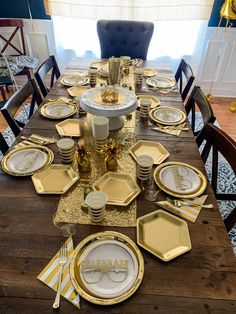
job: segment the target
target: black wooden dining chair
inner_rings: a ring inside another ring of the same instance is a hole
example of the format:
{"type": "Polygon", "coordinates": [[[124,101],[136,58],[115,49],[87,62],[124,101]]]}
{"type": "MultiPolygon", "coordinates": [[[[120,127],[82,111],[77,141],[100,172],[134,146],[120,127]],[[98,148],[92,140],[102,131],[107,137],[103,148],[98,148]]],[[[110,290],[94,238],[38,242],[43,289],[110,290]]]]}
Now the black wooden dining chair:
{"type": "MultiPolygon", "coordinates": [[[[226,191],[219,191],[218,166],[219,168],[219,153],[223,156],[229,165],[232,169],[236,176],[236,142],[230,137],[222,130],[210,123],[207,123],[199,134],[196,139],[197,144],[199,147],[203,145],[201,156],[205,164],[209,156],[211,150],[212,152],[212,161],[211,176],[210,181],[217,200],[223,200],[236,201],[236,193],[226,193],[226,191]]],[[[225,220],[225,224],[228,232],[236,222],[236,207],[229,215],[225,220]]]]}
{"type": "Polygon", "coordinates": [[[0,133],[0,150],[3,155],[6,153],[9,147],[1,132],[0,133]]]}
{"type": "Polygon", "coordinates": [[[45,98],[50,88],[51,89],[53,85],[55,80],[59,78],[61,74],[56,60],[54,56],[52,54],[47,60],[42,63],[38,69],[35,74],[35,77],[36,79],[42,94],[45,98]],[[47,75],[51,70],[50,77],[49,87],[48,88],[46,82],[46,77],[47,75]]]}
{"type": "Polygon", "coordinates": [[[132,21],[124,20],[99,20],[97,23],[97,31],[100,44],[101,52],[101,58],[117,57],[124,56],[129,56],[132,58],[140,58],[146,60],[149,45],[153,34],[154,26],[153,22],[132,21]]]}
{"type": "Polygon", "coordinates": [[[216,119],[213,112],[212,108],[209,102],[199,86],[195,86],[192,91],[192,92],[187,101],[185,107],[186,112],[190,121],[191,127],[193,131],[195,136],[197,136],[206,123],[214,123],[216,119]],[[200,124],[202,125],[200,129],[196,129],[196,121],[197,117],[195,116],[198,116],[198,121],[202,123],[200,124]]]}
{"type": "Polygon", "coordinates": [[[25,124],[20,121],[18,121],[15,117],[16,114],[22,105],[30,98],[30,104],[29,117],[28,115],[29,119],[34,112],[35,104],[39,106],[42,101],[42,99],[34,79],[31,79],[22,87],[9,98],[9,99],[1,109],[1,111],[5,119],[12,131],[15,136],[19,136],[18,135],[25,124]]]}
{"type": "Polygon", "coordinates": [[[183,101],[185,101],[186,98],[195,78],[193,71],[190,65],[183,59],[182,59],[179,65],[175,75],[175,79],[179,87],[179,90],[183,101]]]}

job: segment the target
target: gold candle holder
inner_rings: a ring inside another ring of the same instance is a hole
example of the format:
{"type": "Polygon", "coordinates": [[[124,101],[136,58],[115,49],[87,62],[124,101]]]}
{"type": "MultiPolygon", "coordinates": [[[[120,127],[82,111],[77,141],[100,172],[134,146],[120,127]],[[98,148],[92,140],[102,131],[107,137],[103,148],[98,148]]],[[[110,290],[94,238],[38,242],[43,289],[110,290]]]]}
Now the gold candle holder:
{"type": "Polygon", "coordinates": [[[101,91],[101,98],[104,103],[116,103],[118,102],[119,94],[118,90],[114,87],[116,86],[105,86],[101,91]]]}

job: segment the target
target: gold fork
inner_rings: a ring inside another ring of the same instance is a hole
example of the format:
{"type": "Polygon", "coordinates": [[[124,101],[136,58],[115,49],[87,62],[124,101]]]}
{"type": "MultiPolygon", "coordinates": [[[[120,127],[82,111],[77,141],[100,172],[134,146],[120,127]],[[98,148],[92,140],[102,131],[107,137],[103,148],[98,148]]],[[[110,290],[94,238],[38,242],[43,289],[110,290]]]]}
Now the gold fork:
{"type": "Polygon", "coordinates": [[[171,203],[172,204],[177,207],[181,207],[182,205],[186,205],[194,207],[200,207],[208,209],[213,208],[213,204],[205,204],[207,205],[202,204],[202,205],[194,203],[194,202],[187,200],[186,201],[178,200],[167,198],[167,201],[171,203]]]}
{"type": "Polygon", "coordinates": [[[63,268],[67,261],[67,249],[65,244],[64,243],[60,250],[59,257],[59,262],[60,268],[58,284],[56,297],[54,302],[53,307],[54,309],[59,308],[60,304],[61,285],[62,275],[63,272],[63,268]]]}

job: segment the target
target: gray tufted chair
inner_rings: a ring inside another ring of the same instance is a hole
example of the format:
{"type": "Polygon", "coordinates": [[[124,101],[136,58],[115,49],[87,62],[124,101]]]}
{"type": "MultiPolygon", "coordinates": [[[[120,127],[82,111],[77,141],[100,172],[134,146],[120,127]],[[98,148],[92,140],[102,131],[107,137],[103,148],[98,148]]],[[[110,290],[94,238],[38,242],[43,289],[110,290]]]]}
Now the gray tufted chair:
{"type": "Polygon", "coordinates": [[[112,56],[116,57],[125,56],[129,56],[132,58],[140,58],[146,60],[148,48],[150,43],[154,28],[154,24],[150,22],[133,21],[121,20],[99,20],[97,23],[97,31],[100,43],[101,51],[101,58],[108,58],[112,56]]]}

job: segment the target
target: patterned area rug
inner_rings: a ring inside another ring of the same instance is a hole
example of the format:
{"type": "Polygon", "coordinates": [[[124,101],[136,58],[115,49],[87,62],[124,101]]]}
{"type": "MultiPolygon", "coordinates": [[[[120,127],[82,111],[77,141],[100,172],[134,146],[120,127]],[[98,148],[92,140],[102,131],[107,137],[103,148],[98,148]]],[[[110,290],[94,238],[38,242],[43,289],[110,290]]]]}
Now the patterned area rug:
{"type": "MultiPolygon", "coordinates": [[[[219,179],[218,177],[219,185],[219,191],[230,193],[236,193],[236,179],[235,175],[233,171],[227,162],[221,154],[219,157],[219,179]]],[[[236,206],[236,202],[230,201],[218,201],[218,204],[222,218],[225,219],[228,215],[236,206]]],[[[24,109],[21,110],[17,117],[18,120],[26,123],[28,119],[29,105],[25,105],[24,109]]],[[[6,140],[9,146],[14,142],[15,138],[13,134],[8,127],[3,133],[4,137],[6,140]]],[[[229,233],[229,236],[236,256],[236,224],[229,233]]],[[[205,165],[208,176],[210,179],[211,169],[211,153],[208,159],[206,165],[205,165]]],[[[196,114],[196,125],[197,129],[200,129],[202,124],[201,114],[196,114]]],[[[220,126],[216,120],[215,125],[220,126]]],[[[0,160],[2,157],[1,152],[0,154],[0,160]]]]}

